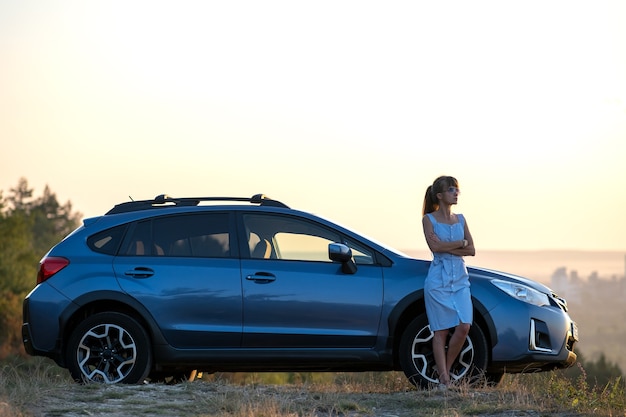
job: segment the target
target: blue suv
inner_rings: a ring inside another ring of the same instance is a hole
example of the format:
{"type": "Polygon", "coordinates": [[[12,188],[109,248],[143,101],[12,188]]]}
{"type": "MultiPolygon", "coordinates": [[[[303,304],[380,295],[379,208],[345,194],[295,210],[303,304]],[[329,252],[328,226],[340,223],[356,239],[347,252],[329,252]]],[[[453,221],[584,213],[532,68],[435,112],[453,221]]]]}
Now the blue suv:
{"type": "MultiPolygon", "coordinates": [[[[438,382],[431,345],[432,335],[424,307],[424,282],[430,262],[410,257],[320,217],[290,208],[261,194],[248,198],[227,197],[173,198],[161,194],[153,200],[124,202],[100,217],[85,219],[82,225],[55,246],[41,259],[36,286],[23,302],[23,342],[27,353],[51,358],[78,382],[136,383],[182,377],[193,371],[402,371],[417,387],[428,387],[438,382]]],[[[469,268],[475,321],[450,375],[456,380],[499,382],[504,373],[534,372],[570,367],[576,360],[577,327],[568,314],[566,302],[546,286],[521,277],[478,268],[469,268]]]]}

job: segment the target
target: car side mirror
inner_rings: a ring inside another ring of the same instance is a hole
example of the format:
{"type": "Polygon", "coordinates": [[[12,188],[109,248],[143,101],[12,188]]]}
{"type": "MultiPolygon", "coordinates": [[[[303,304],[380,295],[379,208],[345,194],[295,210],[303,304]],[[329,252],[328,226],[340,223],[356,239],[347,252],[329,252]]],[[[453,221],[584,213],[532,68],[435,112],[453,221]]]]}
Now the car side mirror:
{"type": "Polygon", "coordinates": [[[352,258],[352,254],[351,250],[347,245],[340,243],[330,243],[328,249],[329,259],[335,262],[340,262],[342,265],[342,272],[346,274],[353,274],[357,272],[357,267],[352,258]]]}

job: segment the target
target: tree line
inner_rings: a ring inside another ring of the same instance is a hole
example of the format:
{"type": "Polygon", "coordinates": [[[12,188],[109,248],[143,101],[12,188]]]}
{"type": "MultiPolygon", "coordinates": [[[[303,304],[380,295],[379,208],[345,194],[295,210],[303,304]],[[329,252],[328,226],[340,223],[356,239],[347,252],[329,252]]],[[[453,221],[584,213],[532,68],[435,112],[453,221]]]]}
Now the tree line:
{"type": "MultiPolygon", "coordinates": [[[[81,213],[73,211],[71,203],[59,204],[55,193],[46,185],[42,195],[36,198],[25,177],[21,178],[15,188],[11,188],[5,197],[0,189],[0,360],[13,356],[25,356],[21,335],[22,315],[22,303],[25,296],[35,287],[38,265],[40,260],[50,248],[66,236],[78,226],[82,217],[81,213]]],[[[604,355],[594,361],[588,360],[579,354],[579,366],[568,369],[564,374],[572,379],[584,377],[590,385],[602,385],[614,378],[621,378],[622,372],[617,365],[608,361],[604,355]]]]}
{"type": "Polygon", "coordinates": [[[51,247],[77,227],[83,215],[73,211],[69,201],[64,204],[59,203],[56,196],[47,185],[41,196],[35,198],[33,189],[29,187],[28,181],[22,177],[15,188],[11,188],[6,196],[0,189],[0,359],[4,359],[9,355],[24,354],[21,335],[22,313],[22,303],[24,298],[35,286],[39,261],[51,247]]]}

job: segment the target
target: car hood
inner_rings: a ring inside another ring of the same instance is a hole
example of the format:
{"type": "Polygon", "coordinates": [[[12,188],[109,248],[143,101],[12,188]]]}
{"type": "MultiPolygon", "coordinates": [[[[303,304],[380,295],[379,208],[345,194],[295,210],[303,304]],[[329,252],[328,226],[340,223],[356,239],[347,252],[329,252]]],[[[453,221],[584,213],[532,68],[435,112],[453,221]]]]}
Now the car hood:
{"type": "MultiPolygon", "coordinates": [[[[553,290],[547,286],[531,279],[505,272],[475,266],[467,267],[471,279],[484,279],[488,280],[497,279],[515,282],[525,285],[547,294],[554,294],[553,290]]],[[[403,257],[404,261],[410,262],[418,265],[418,269],[422,270],[426,269],[426,273],[431,261],[409,257],[403,257]]]]}
{"type": "Polygon", "coordinates": [[[478,267],[468,267],[469,276],[479,276],[488,279],[498,279],[520,283],[535,289],[541,292],[549,294],[553,293],[552,289],[545,285],[531,279],[505,272],[478,267]]]}

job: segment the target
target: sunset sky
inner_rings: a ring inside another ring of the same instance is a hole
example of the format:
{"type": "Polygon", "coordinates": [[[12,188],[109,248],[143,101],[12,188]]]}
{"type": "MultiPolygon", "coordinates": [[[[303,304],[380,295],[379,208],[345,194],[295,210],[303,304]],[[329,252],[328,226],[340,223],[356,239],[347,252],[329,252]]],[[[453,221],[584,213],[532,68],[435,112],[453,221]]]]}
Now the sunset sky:
{"type": "Polygon", "coordinates": [[[626,1],[611,1],[251,1],[37,1],[3,0],[0,4],[0,187],[5,197],[23,176],[39,196],[47,183],[63,204],[68,200],[86,217],[101,215],[116,203],[165,193],[175,196],[249,196],[262,192],[295,208],[311,211],[403,250],[426,248],[421,227],[421,205],[426,187],[440,174],[457,176],[462,192],[456,211],[466,214],[477,248],[517,250],[626,250],[626,1]]]}

